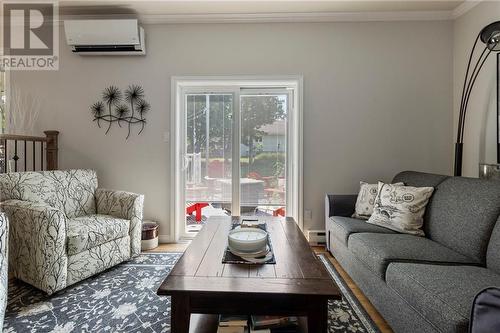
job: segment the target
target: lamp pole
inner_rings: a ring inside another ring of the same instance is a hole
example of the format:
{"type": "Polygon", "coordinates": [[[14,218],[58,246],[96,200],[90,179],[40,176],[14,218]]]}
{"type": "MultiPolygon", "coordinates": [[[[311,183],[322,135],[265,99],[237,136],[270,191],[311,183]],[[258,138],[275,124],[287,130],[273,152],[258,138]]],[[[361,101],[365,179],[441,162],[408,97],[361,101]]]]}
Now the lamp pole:
{"type": "Polygon", "coordinates": [[[493,52],[500,52],[500,21],[497,21],[490,24],[482,29],[475,41],[469,56],[468,63],[463,86],[460,107],[459,118],[455,148],[454,175],[457,176],[462,176],[463,150],[463,142],[468,104],[472,90],[479,74],[489,56],[493,52]],[[471,64],[474,57],[474,52],[480,39],[485,45],[485,46],[479,57],[478,57],[472,70],[471,64]]]}

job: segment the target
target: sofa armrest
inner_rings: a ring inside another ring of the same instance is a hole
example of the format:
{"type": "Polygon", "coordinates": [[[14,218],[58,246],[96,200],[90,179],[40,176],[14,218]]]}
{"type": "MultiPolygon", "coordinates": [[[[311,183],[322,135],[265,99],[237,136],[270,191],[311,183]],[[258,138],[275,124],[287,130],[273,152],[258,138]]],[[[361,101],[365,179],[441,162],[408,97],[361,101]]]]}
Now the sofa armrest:
{"type": "Polygon", "coordinates": [[[65,287],[67,274],[66,233],[66,216],[61,210],[42,204],[18,200],[8,200],[1,203],[0,206],[7,216],[9,222],[10,234],[9,247],[10,257],[9,264],[12,269],[14,276],[50,294],[65,287]]]}
{"type": "Polygon", "coordinates": [[[143,195],[122,191],[118,191],[99,188],[96,191],[97,213],[100,214],[110,215],[119,218],[130,220],[130,228],[129,233],[131,240],[131,256],[135,256],[139,254],[141,250],[141,234],[143,214],[143,209],[144,197],[143,195]]]}
{"type": "Polygon", "coordinates": [[[325,218],[327,219],[332,216],[338,216],[351,217],[355,210],[355,206],[357,198],[357,194],[349,195],[339,195],[327,194],[325,197],[325,218]]]}
{"type": "Polygon", "coordinates": [[[8,280],[8,247],[8,223],[7,218],[4,213],[0,212],[0,324],[4,323],[3,322],[7,303],[7,298],[8,290],[7,292],[8,280]]]}

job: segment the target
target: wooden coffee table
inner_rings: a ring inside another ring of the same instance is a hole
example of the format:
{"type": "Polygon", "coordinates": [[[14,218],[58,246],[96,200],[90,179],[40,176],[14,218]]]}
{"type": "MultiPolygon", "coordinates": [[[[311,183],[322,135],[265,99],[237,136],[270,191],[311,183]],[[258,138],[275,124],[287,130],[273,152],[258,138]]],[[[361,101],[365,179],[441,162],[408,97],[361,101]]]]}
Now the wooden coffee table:
{"type": "Polygon", "coordinates": [[[320,261],[312,251],[306,239],[292,218],[260,217],[211,217],[208,222],[198,234],[158,289],[157,294],[172,296],[171,309],[171,333],[189,333],[191,314],[238,314],[307,316],[308,331],[312,333],[327,332],[327,303],[329,299],[340,299],[341,295],[339,290],[320,261]],[[258,219],[261,223],[266,222],[276,259],[276,265],[222,264],[222,259],[227,243],[227,237],[231,224],[243,219],[258,219]]]}

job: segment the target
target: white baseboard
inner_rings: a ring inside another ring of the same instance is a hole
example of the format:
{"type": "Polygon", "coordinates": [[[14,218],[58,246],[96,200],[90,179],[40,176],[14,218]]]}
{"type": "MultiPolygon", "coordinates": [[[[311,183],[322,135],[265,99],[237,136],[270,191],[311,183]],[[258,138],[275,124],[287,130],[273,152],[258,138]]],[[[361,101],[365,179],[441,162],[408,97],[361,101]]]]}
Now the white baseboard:
{"type": "Polygon", "coordinates": [[[160,244],[173,243],[175,242],[170,235],[159,235],[159,242],[160,244]]]}

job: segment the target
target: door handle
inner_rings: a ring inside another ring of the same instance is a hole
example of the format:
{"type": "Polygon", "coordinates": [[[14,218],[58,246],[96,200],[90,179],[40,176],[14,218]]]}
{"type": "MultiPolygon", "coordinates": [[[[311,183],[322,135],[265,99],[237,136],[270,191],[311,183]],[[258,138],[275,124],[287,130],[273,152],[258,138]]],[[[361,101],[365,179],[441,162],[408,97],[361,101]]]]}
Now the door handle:
{"type": "Polygon", "coordinates": [[[187,154],[183,154],[183,160],[182,167],[182,171],[186,171],[188,169],[190,161],[189,156],[188,158],[187,154]]]}

